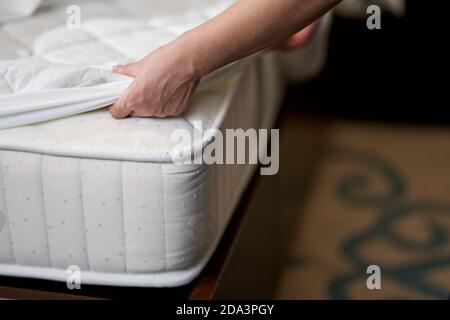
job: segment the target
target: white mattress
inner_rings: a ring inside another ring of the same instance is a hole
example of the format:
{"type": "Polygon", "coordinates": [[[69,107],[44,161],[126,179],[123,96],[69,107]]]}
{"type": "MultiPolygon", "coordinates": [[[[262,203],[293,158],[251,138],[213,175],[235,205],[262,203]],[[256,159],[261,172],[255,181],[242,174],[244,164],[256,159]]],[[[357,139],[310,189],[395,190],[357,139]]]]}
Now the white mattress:
{"type": "MultiPolygon", "coordinates": [[[[188,283],[200,273],[215,249],[247,183],[255,168],[247,165],[233,166],[179,165],[171,162],[175,144],[170,138],[173,130],[183,127],[194,133],[197,119],[203,121],[204,128],[271,128],[281,99],[282,83],[278,68],[278,57],[273,53],[267,53],[239,65],[213,86],[206,86],[195,95],[187,113],[181,117],[166,119],[149,119],[133,118],[114,120],[105,109],[97,110],[9,129],[0,130],[0,275],[16,276],[67,281],[66,269],[73,264],[81,267],[81,284],[93,284],[127,286],[176,286],[188,283]]],[[[30,18],[3,25],[0,29],[0,58],[16,61],[25,57],[53,64],[70,64],[76,68],[96,68],[104,70],[114,64],[134,60],[163,42],[216,13],[231,2],[227,1],[140,1],[80,1],[85,23],[107,21],[108,26],[88,31],[97,36],[96,41],[73,43],[71,37],[60,37],[59,32],[64,33],[64,17],[66,5],[72,1],[50,3],[30,18]],[[134,22],[151,21],[151,26],[127,29],[134,22]],[[111,18],[121,19],[126,16],[127,24],[111,25],[111,18]]],[[[207,145],[208,137],[201,137],[194,141],[195,149],[207,145]]],[[[29,90],[34,94],[42,94],[42,86],[29,90]]],[[[61,88],[76,90],[77,84],[61,88]]],[[[33,83],[33,76],[24,78],[33,83]]]]}

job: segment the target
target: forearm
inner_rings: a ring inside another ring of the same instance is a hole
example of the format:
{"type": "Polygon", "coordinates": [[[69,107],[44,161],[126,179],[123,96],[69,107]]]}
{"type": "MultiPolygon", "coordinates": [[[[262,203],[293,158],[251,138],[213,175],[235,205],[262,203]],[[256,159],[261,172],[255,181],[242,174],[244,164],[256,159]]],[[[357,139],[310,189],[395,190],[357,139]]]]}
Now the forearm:
{"type": "Polygon", "coordinates": [[[238,0],[235,4],[219,15],[202,25],[184,34],[173,43],[175,50],[182,50],[189,59],[188,63],[196,74],[203,76],[229,63],[264,49],[269,48],[308,25],[341,1],[339,0],[238,0]]]}

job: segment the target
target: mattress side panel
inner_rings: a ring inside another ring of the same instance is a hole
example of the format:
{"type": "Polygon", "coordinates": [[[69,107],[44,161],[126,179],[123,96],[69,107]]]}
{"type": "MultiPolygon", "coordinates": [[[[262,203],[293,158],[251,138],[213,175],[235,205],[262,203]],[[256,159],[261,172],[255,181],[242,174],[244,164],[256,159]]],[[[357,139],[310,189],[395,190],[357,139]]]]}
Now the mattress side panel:
{"type": "Polygon", "coordinates": [[[122,162],[118,161],[99,160],[91,159],[81,159],[81,183],[84,219],[86,226],[87,251],[89,259],[90,269],[94,271],[109,272],[126,273],[125,246],[125,235],[123,211],[122,182],[122,162]]]}
{"type": "Polygon", "coordinates": [[[64,270],[75,264],[82,270],[102,273],[141,274],[188,269],[204,257],[219,234],[216,212],[213,208],[212,167],[201,165],[183,165],[72,158],[2,150],[0,182],[4,187],[0,191],[1,231],[0,262],[8,264],[16,263],[26,266],[55,268],[64,270]]]}
{"type": "MultiPolygon", "coordinates": [[[[260,88],[261,83],[260,72],[260,60],[258,59],[252,62],[239,82],[239,88],[230,103],[232,107],[226,116],[220,129],[227,144],[230,140],[227,134],[227,130],[241,129],[245,130],[252,129],[258,130],[260,127],[260,120],[264,115],[260,113],[263,112],[260,88]]],[[[242,191],[240,187],[246,179],[244,172],[251,170],[256,165],[246,164],[244,165],[229,164],[225,165],[218,165],[216,170],[217,184],[217,200],[219,227],[227,224],[235,204],[242,191]]],[[[247,162],[249,158],[249,154],[250,150],[248,142],[246,142],[247,162]]],[[[237,143],[235,139],[234,143],[237,143]]]]}
{"type": "Polygon", "coordinates": [[[132,273],[143,273],[163,271],[167,269],[166,256],[166,244],[165,223],[163,215],[162,188],[160,181],[161,164],[152,163],[123,162],[123,203],[124,209],[123,213],[124,217],[126,260],[127,272],[132,273]]]}
{"type": "Polygon", "coordinates": [[[7,203],[9,225],[11,229],[11,236],[15,259],[17,264],[51,267],[52,265],[49,252],[49,247],[45,207],[43,192],[42,169],[42,155],[19,152],[4,152],[3,157],[3,175],[5,203],[7,203]]]}
{"type": "Polygon", "coordinates": [[[87,241],[85,231],[85,225],[83,211],[83,198],[80,175],[81,169],[81,160],[72,158],[62,158],[50,156],[44,156],[42,160],[43,191],[47,223],[50,256],[53,267],[65,269],[72,265],[76,265],[82,270],[89,270],[89,264],[87,250],[87,241]]]}
{"type": "Polygon", "coordinates": [[[211,175],[212,167],[205,165],[190,165],[164,164],[161,168],[161,183],[163,191],[162,196],[165,225],[167,254],[166,261],[168,269],[174,270],[186,268],[194,264],[204,256],[210,247],[216,235],[216,212],[214,212],[213,195],[211,181],[212,173],[211,175]]]}

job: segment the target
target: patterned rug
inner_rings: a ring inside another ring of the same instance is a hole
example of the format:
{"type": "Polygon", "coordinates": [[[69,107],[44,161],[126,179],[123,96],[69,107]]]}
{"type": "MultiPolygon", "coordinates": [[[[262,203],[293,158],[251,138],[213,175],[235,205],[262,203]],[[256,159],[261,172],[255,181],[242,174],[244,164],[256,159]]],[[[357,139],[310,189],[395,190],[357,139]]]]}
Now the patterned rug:
{"type": "Polygon", "coordinates": [[[450,128],[437,128],[340,122],[331,126],[326,136],[324,151],[305,202],[297,204],[299,217],[288,261],[284,267],[276,295],[280,299],[448,299],[450,295],[450,128]]]}

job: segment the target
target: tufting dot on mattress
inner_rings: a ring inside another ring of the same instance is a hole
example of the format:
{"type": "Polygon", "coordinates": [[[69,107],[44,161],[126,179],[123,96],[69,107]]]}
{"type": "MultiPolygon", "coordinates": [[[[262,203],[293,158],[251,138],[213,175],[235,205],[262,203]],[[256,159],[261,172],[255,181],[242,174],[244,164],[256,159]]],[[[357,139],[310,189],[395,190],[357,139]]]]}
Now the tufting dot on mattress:
{"type": "Polygon", "coordinates": [[[141,209],[144,210],[146,209],[146,206],[142,206],[141,209]]]}
{"type": "Polygon", "coordinates": [[[27,222],[28,220],[28,218],[24,218],[24,222],[27,222]]]}
{"type": "Polygon", "coordinates": [[[65,198],[64,203],[67,204],[68,202],[67,198],[66,200],[65,198]]]}
{"type": "Polygon", "coordinates": [[[29,201],[30,201],[30,197],[26,197],[26,200],[29,201]]]}
{"type": "Polygon", "coordinates": [[[64,226],[65,222],[64,219],[63,221],[62,219],[61,224],[63,224],[64,226]]]}
{"type": "Polygon", "coordinates": [[[121,256],[122,258],[123,254],[122,251],[121,253],[120,251],[119,256],[121,256]]]}
{"type": "Polygon", "coordinates": [[[68,254],[68,257],[71,258],[72,258],[72,254],[68,254]]]}
{"type": "Polygon", "coordinates": [[[103,227],[103,224],[100,223],[99,225],[98,223],[98,227],[103,227]]]}
{"type": "Polygon", "coordinates": [[[148,260],[145,260],[143,261],[145,265],[146,264],[148,263],[148,260]]]}
{"type": "Polygon", "coordinates": [[[103,202],[102,205],[104,208],[106,205],[106,203],[103,202]]]}
{"type": "Polygon", "coordinates": [[[137,230],[140,231],[141,231],[141,227],[138,227],[137,230]]]}
{"type": "Polygon", "coordinates": [[[105,257],[105,261],[109,261],[109,258],[107,257],[105,257]]]}
{"type": "Polygon", "coordinates": [[[35,255],[36,253],[35,249],[34,251],[33,249],[32,254],[35,255]]]}
{"type": "Polygon", "coordinates": [[[50,230],[53,228],[51,227],[53,226],[49,225],[46,227],[50,230]]]}
{"type": "Polygon", "coordinates": [[[9,244],[12,245],[13,245],[13,241],[9,241],[9,244]]]}

